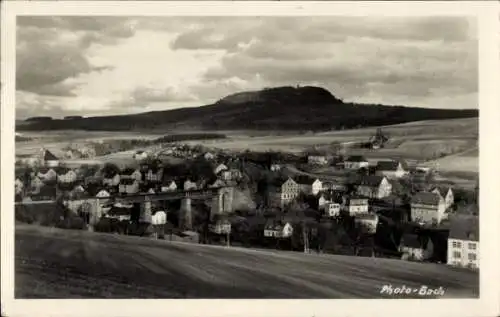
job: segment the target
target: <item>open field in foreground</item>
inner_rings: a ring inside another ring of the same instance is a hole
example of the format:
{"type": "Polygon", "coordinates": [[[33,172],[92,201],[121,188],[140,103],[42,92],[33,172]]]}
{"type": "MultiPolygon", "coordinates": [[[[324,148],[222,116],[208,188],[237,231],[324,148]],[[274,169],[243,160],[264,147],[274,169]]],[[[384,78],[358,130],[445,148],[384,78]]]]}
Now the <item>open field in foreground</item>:
{"type": "Polygon", "coordinates": [[[141,238],[45,228],[27,225],[16,225],[16,236],[15,259],[16,263],[15,290],[16,298],[245,298],[382,298],[387,296],[380,294],[381,287],[386,284],[396,286],[418,287],[425,285],[436,288],[441,286],[446,290],[445,297],[478,297],[479,281],[477,273],[435,264],[424,264],[374,258],[363,258],[329,255],[306,255],[298,253],[223,247],[149,240],[141,238]]]}

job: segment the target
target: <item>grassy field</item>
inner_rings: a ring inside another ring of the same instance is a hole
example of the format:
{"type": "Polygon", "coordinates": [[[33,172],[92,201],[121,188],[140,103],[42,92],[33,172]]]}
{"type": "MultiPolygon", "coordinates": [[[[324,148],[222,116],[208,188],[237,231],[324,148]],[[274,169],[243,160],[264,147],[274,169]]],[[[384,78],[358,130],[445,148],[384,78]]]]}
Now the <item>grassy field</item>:
{"type": "Polygon", "coordinates": [[[383,298],[388,296],[379,293],[384,284],[396,286],[418,287],[425,285],[436,288],[441,286],[446,290],[445,297],[478,297],[479,283],[478,274],[470,271],[448,267],[444,265],[414,263],[395,260],[327,255],[306,255],[299,253],[222,247],[151,240],[140,238],[47,228],[27,225],[16,225],[15,248],[16,273],[15,280],[15,298],[383,298]]]}

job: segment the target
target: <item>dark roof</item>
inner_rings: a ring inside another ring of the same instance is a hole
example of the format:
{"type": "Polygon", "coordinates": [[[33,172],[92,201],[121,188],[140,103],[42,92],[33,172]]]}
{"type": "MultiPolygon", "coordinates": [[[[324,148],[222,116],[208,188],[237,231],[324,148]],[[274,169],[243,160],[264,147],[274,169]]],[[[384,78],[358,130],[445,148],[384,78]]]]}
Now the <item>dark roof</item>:
{"type": "Polygon", "coordinates": [[[405,161],[378,161],[377,164],[376,168],[377,170],[388,171],[396,171],[399,165],[400,163],[402,167],[404,169],[408,168],[407,167],[407,165],[405,161]]]}
{"type": "Polygon", "coordinates": [[[356,200],[367,200],[368,202],[369,198],[364,196],[358,195],[353,195],[349,197],[348,197],[347,201],[356,200]]]}
{"type": "Polygon", "coordinates": [[[419,192],[414,195],[411,200],[411,203],[417,204],[432,205],[438,205],[440,201],[440,196],[434,193],[424,192],[419,192]]]}
{"type": "Polygon", "coordinates": [[[58,161],[58,159],[54,154],[47,150],[45,150],[44,159],[46,161],[58,161]]]}
{"type": "Polygon", "coordinates": [[[406,233],[402,236],[400,244],[403,246],[411,248],[420,248],[424,249],[426,248],[429,241],[429,237],[425,235],[419,235],[411,233],[406,233]]]}
{"type": "Polygon", "coordinates": [[[479,241],[479,218],[476,216],[463,216],[460,218],[456,218],[450,221],[450,229],[449,238],[452,239],[464,240],[479,241]]]}
{"type": "Polygon", "coordinates": [[[134,179],[122,179],[121,181],[120,179],[120,184],[125,185],[131,185],[136,182],[138,181],[134,179]]]}
{"type": "Polygon", "coordinates": [[[437,189],[440,194],[442,197],[446,197],[448,191],[452,188],[448,186],[433,186],[431,189],[431,191],[433,191],[437,189]]]}
{"type": "Polygon", "coordinates": [[[269,183],[270,186],[281,187],[289,178],[290,177],[281,176],[281,175],[272,179],[269,183]]]}
{"type": "Polygon", "coordinates": [[[133,174],[136,170],[137,169],[131,168],[127,168],[123,169],[120,173],[122,175],[129,175],[133,174]]]}
{"type": "Polygon", "coordinates": [[[38,170],[39,173],[46,174],[49,170],[53,170],[52,168],[42,167],[41,166],[38,170]]]}
{"type": "Polygon", "coordinates": [[[58,167],[54,169],[57,174],[59,175],[63,175],[69,172],[70,170],[71,172],[71,169],[64,167],[58,167]]]}
{"type": "Polygon", "coordinates": [[[265,226],[265,230],[281,230],[284,226],[287,223],[280,219],[268,219],[266,222],[265,226]]]}
{"type": "Polygon", "coordinates": [[[305,175],[298,175],[293,178],[295,182],[299,183],[297,184],[308,185],[312,185],[316,180],[315,178],[305,175]]]}
{"type": "Polygon", "coordinates": [[[367,162],[366,158],[362,156],[358,155],[351,155],[353,156],[349,156],[346,160],[345,158],[345,161],[354,162],[367,162]]]}
{"type": "Polygon", "coordinates": [[[364,176],[360,177],[358,184],[362,186],[377,187],[378,187],[384,178],[383,176],[370,175],[368,176],[364,176]]]}
{"type": "Polygon", "coordinates": [[[331,190],[333,191],[328,191],[323,193],[322,196],[327,200],[332,201],[336,203],[342,203],[343,198],[344,194],[342,191],[337,191],[331,190]]]}
{"type": "Polygon", "coordinates": [[[127,215],[131,215],[131,208],[122,207],[112,206],[108,213],[110,215],[114,216],[127,215]]]}
{"type": "Polygon", "coordinates": [[[57,191],[55,186],[43,186],[45,187],[41,187],[39,192],[31,195],[31,199],[34,200],[54,199],[56,198],[56,195],[57,191]]]}

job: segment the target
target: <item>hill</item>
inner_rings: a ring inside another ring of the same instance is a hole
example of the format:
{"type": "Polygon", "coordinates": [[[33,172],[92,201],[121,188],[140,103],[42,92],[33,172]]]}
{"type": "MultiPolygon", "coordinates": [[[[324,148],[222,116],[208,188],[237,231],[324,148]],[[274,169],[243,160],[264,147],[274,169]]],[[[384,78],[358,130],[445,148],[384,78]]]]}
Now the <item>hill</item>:
{"type": "Polygon", "coordinates": [[[306,255],[299,253],[222,247],[151,240],[141,238],[45,228],[27,225],[16,225],[15,246],[16,276],[15,298],[200,298],[384,298],[380,291],[383,285],[418,287],[424,285],[437,288],[441,286],[445,289],[445,297],[477,297],[479,290],[479,274],[435,264],[423,264],[376,258],[365,258],[329,255],[306,255]]]}
{"type": "Polygon", "coordinates": [[[225,97],[213,104],[194,108],[184,108],[166,111],[159,111],[128,115],[79,118],[67,118],[63,120],[48,119],[44,117],[30,118],[26,124],[18,125],[18,130],[65,130],[74,129],[112,131],[161,129],[222,130],[244,129],[253,130],[310,130],[317,131],[396,124],[414,121],[459,118],[478,117],[478,110],[455,110],[435,109],[369,104],[346,103],[333,95],[328,91],[319,87],[306,86],[304,87],[279,87],[250,92],[242,92],[225,97]]]}

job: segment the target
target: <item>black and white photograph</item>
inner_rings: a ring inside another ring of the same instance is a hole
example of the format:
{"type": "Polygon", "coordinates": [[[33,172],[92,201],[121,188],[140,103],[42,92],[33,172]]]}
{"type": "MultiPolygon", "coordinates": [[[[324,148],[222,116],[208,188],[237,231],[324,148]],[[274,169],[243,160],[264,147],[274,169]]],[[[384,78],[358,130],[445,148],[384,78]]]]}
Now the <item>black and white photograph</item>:
{"type": "Polygon", "coordinates": [[[388,299],[480,299],[483,295],[483,259],[493,255],[480,238],[480,217],[487,217],[480,205],[479,151],[480,111],[480,65],[480,19],[476,9],[457,14],[375,14],[329,14],[278,14],[276,9],[256,14],[237,14],[245,9],[205,13],[201,7],[192,14],[158,12],[118,14],[98,10],[79,13],[76,5],[62,14],[46,10],[41,14],[17,12],[11,32],[15,38],[12,83],[2,81],[2,90],[12,89],[10,102],[2,103],[2,112],[9,106],[12,119],[2,119],[2,153],[7,120],[13,129],[8,167],[2,154],[2,230],[11,225],[13,299],[388,299]]]}

